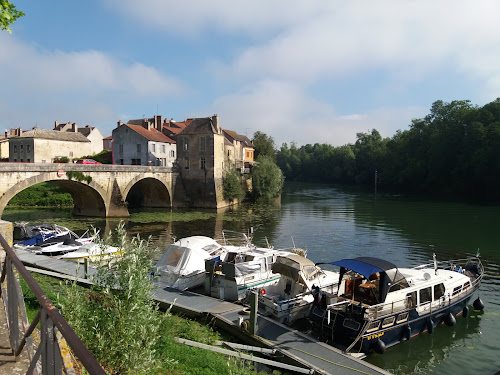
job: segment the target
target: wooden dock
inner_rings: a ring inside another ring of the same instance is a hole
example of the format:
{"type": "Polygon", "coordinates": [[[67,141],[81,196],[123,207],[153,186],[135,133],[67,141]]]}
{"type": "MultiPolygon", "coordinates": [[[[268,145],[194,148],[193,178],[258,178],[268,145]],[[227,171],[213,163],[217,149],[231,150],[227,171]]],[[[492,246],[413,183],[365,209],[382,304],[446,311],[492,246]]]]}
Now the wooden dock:
{"type": "MultiPolygon", "coordinates": [[[[388,372],[347,354],[310,336],[302,333],[262,315],[257,315],[257,326],[255,334],[251,334],[246,330],[240,327],[241,322],[249,319],[248,309],[243,306],[188,291],[181,291],[167,287],[159,282],[155,286],[153,297],[159,303],[162,308],[172,307],[172,310],[191,317],[203,317],[249,344],[274,349],[281,355],[284,362],[297,366],[309,369],[313,372],[319,374],[353,375],[358,374],[389,374],[388,372]]],[[[71,261],[63,260],[35,254],[29,251],[16,250],[17,255],[26,266],[33,271],[64,279],[77,279],[78,283],[87,284],[91,283],[86,276],[83,265],[71,261]]],[[[87,276],[91,277],[95,273],[95,269],[88,267],[87,276]]]]}

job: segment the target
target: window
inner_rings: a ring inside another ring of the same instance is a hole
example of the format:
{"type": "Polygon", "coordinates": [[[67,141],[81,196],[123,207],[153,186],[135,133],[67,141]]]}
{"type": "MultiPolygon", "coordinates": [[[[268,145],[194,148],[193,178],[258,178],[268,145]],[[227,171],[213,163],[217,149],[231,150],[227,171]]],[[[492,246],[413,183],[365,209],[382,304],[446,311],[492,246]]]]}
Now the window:
{"type": "Polygon", "coordinates": [[[366,332],[370,332],[374,331],[378,329],[380,325],[380,321],[373,321],[369,323],[367,327],[366,332]]]}
{"type": "Polygon", "coordinates": [[[206,161],[205,157],[201,157],[200,160],[200,169],[205,170],[206,168],[206,161]]]}
{"type": "Polygon", "coordinates": [[[400,313],[397,318],[396,323],[397,321],[397,324],[404,322],[408,320],[409,312],[403,312],[405,313],[400,313]]]}
{"type": "Polygon", "coordinates": [[[409,309],[414,308],[416,305],[417,299],[417,295],[416,290],[415,292],[409,293],[406,296],[406,307],[409,309]]]}
{"type": "Polygon", "coordinates": [[[453,297],[460,293],[462,288],[462,286],[458,286],[454,288],[452,294],[453,297]]]}
{"type": "Polygon", "coordinates": [[[439,283],[441,284],[434,285],[434,300],[438,300],[443,296],[445,292],[445,288],[443,283],[439,283]]]}
{"type": "Polygon", "coordinates": [[[119,147],[119,153],[122,154],[123,154],[123,144],[120,144],[119,147]]]}
{"type": "Polygon", "coordinates": [[[189,149],[189,139],[187,138],[182,138],[182,148],[184,151],[188,151],[189,149]]]}
{"type": "Polygon", "coordinates": [[[382,328],[385,328],[393,325],[395,320],[395,316],[392,316],[384,319],[382,324],[382,328]]]}
{"type": "Polygon", "coordinates": [[[137,144],[137,152],[140,153],[142,148],[141,145],[142,144],[137,144]]]}
{"type": "MultiPolygon", "coordinates": [[[[14,145],[13,148],[14,152],[17,152],[17,145],[14,145]]],[[[15,159],[15,161],[16,161],[16,160],[15,159]]]]}
{"type": "Polygon", "coordinates": [[[419,304],[423,304],[431,301],[431,287],[426,287],[428,288],[424,288],[419,291],[419,304]]]}
{"type": "Polygon", "coordinates": [[[175,158],[175,151],[173,150],[170,151],[170,156],[171,158],[175,158]]]}
{"type": "Polygon", "coordinates": [[[141,165],[141,159],[131,159],[131,164],[134,165],[141,165]]]}
{"type": "Polygon", "coordinates": [[[31,158],[30,160],[28,157],[27,162],[31,162],[31,158]]]}
{"type": "Polygon", "coordinates": [[[164,153],[165,153],[166,149],[165,145],[162,145],[161,148],[161,152],[164,153]]]}
{"type": "Polygon", "coordinates": [[[471,286],[471,285],[470,281],[466,281],[468,282],[464,283],[463,288],[464,291],[471,286]]]}
{"type": "Polygon", "coordinates": [[[249,158],[250,156],[250,152],[248,151],[246,151],[246,158],[249,158]]]}
{"type": "MultiPolygon", "coordinates": [[[[206,137],[204,136],[200,136],[199,143],[200,147],[200,151],[205,151],[206,149],[206,137]]],[[[203,167],[202,169],[204,169],[203,167]]]]}
{"type": "Polygon", "coordinates": [[[124,160],[122,159],[121,158],[119,164],[122,165],[124,164],[124,160]]]}
{"type": "Polygon", "coordinates": [[[24,150],[24,145],[21,144],[20,147],[20,152],[23,152],[24,150]]]}
{"type": "Polygon", "coordinates": [[[27,151],[28,153],[31,152],[31,148],[30,145],[27,145],[27,151]]]}
{"type": "Polygon", "coordinates": [[[152,152],[156,152],[156,144],[152,143],[154,144],[151,144],[151,150],[152,152]]]}
{"type": "Polygon", "coordinates": [[[189,163],[190,165],[189,161],[189,157],[185,157],[184,160],[184,169],[189,170],[190,166],[189,163]]]}
{"type": "Polygon", "coordinates": [[[73,157],[73,153],[71,150],[69,153],[70,158],[71,157],[73,157]]]}

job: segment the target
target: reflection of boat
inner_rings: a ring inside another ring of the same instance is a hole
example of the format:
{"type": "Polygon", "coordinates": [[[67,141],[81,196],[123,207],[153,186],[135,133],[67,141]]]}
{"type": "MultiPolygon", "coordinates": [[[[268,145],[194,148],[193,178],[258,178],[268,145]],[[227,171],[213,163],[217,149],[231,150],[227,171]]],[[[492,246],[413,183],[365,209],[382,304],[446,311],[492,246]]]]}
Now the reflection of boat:
{"type": "Polygon", "coordinates": [[[269,314],[282,323],[292,324],[295,320],[307,317],[311,309],[314,298],[311,293],[320,291],[326,293],[333,294],[338,284],[339,274],[335,272],[323,270],[317,266],[310,260],[304,257],[294,254],[290,254],[285,256],[279,255],[272,266],[272,271],[280,277],[277,282],[260,289],[259,298],[259,307],[265,314],[269,314]]]}
{"type": "Polygon", "coordinates": [[[170,245],[160,259],[156,264],[154,273],[162,283],[170,287],[183,290],[195,287],[203,284],[205,276],[205,259],[212,258],[219,256],[226,251],[224,247],[211,238],[203,236],[192,236],[181,239],[170,245]]]}
{"type": "Polygon", "coordinates": [[[269,284],[278,282],[280,275],[272,271],[273,265],[279,255],[284,256],[293,254],[290,252],[268,248],[259,248],[250,244],[242,247],[226,246],[226,253],[216,260],[208,259],[205,262],[206,275],[205,284],[205,292],[213,297],[231,301],[235,301],[240,300],[247,296],[249,290],[256,288],[261,288],[269,284]]]}
{"type": "Polygon", "coordinates": [[[61,259],[74,259],[78,260],[87,258],[93,261],[105,260],[113,256],[121,254],[122,250],[120,248],[112,246],[89,242],[79,247],[74,251],[66,253],[58,258],[61,259]]]}
{"type": "MultiPolygon", "coordinates": [[[[439,263],[434,260],[434,264],[424,265],[414,268],[397,268],[394,264],[382,259],[366,257],[346,259],[330,263],[340,267],[340,280],[337,297],[335,303],[324,299],[321,303],[317,299],[309,317],[324,337],[348,351],[352,349],[366,353],[373,351],[383,353],[387,347],[425,331],[432,333],[437,325],[443,322],[448,325],[456,324],[455,316],[462,313],[467,316],[469,312],[467,304],[475,291],[479,288],[483,275],[483,267],[478,257],[439,263]]],[[[474,303],[475,309],[483,309],[482,302],[478,298],[474,303]]]]}

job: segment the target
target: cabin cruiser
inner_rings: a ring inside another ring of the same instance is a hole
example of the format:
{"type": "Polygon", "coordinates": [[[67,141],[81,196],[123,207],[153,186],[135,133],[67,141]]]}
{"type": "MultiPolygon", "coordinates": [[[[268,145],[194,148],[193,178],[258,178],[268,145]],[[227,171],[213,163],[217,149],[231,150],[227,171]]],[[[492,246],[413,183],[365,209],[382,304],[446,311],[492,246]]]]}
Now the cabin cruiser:
{"type": "Polygon", "coordinates": [[[201,236],[191,236],[179,240],[170,245],[156,264],[154,274],[158,281],[169,287],[184,290],[202,285],[205,278],[205,259],[217,258],[226,253],[226,249],[212,238],[201,236]]]}
{"type": "Polygon", "coordinates": [[[273,283],[277,283],[280,277],[280,274],[273,272],[272,268],[278,256],[293,255],[288,251],[257,247],[250,244],[242,247],[226,246],[226,253],[219,259],[209,259],[205,260],[206,279],[205,280],[205,293],[213,297],[229,301],[237,301],[245,298],[250,290],[263,287],[273,283]]]}
{"type": "MultiPolygon", "coordinates": [[[[367,354],[371,352],[383,353],[386,348],[424,332],[433,333],[436,326],[443,322],[450,326],[455,324],[457,315],[469,316],[468,302],[480,285],[484,271],[479,256],[444,262],[436,262],[435,254],[433,263],[411,268],[399,268],[391,262],[379,258],[363,257],[342,260],[330,263],[340,267],[339,285],[337,295],[322,293],[315,294],[314,306],[310,315],[310,319],[323,338],[347,351],[357,351],[367,354]]],[[[474,301],[474,309],[481,310],[484,306],[479,298],[474,301]]]]}
{"type": "Polygon", "coordinates": [[[338,284],[339,274],[331,271],[323,270],[308,259],[302,256],[293,253],[285,255],[278,255],[276,260],[272,266],[272,272],[280,277],[277,282],[264,286],[259,289],[259,311],[265,315],[270,315],[280,323],[291,324],[298,319],[305,318],[309,315],[312,305],[314,301],[313,292],[319,293],[319,291],[330,294],[335,293],[338,284]]]}

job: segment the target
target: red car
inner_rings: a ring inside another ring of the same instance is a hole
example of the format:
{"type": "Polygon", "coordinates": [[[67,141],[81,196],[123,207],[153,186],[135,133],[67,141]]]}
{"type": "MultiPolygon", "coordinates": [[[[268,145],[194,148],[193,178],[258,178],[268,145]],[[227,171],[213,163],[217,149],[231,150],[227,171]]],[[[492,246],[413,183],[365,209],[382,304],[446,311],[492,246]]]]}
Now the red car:
{"type": "Polygon", "coordinates": [[[92,159],[80,159],[75,163],[80,164],[101,164],[101,163],[96,161],[92,159]]]}

